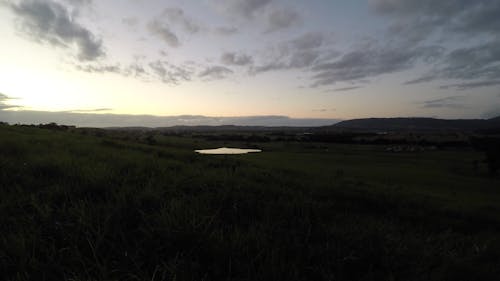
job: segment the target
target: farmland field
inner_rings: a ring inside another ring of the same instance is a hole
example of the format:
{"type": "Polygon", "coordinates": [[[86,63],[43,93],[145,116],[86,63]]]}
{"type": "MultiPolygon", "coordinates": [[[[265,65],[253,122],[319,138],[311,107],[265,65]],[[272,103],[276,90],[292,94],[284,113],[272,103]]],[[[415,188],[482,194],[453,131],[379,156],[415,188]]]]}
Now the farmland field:
{"type": "Polygon", "coordinates": [[[286,141],[252,142],[209,140],[188,135],[155,135],[144,141],[124,137],[118,133],[96,134],[85,130],[61,131],[19,126],[0,125],[0,275],[2,280],[496,280],[500,274],[500,178],[488,173],[483,153],[470,148],[454,148],[418,151],[390,152],[385,145],[371,145],[286,141]],[[242,155],[198,155],[193,150],[221,146],[263,149],[261,153],[242,155]]]}

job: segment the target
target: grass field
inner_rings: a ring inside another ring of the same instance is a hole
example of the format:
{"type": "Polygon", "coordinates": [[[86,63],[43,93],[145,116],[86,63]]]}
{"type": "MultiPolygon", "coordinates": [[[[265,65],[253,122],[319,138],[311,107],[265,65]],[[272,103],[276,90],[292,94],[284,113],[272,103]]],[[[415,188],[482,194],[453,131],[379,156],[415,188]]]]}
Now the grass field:
{"type": "Polygon", "coordinates": [[[471,149],[392,153],[385,151],[385,146],[287,142],[253,143],[265,152],[255,154],[227,156],[196,155],[192,149],[245,145],[244,143],[217,141],[211,142],[198,138],[157,135],[152,145],[105,135],[100,137],[75,132],[63,132],[27,127],[0,125],[0,280],[500,280],[500,178],[489,175],[484,164],[477,165],[485,156],[471,149]]]}

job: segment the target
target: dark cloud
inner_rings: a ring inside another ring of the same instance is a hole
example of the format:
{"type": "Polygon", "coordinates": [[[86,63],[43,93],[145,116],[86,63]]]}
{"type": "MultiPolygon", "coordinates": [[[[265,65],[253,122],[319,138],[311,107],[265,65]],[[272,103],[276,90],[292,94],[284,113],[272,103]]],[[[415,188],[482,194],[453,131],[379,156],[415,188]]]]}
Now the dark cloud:
{"type": "MultiPolygon", "coordinates": [[[[500,74],[500,41],[491,41],[474,47],[460,48],[454,50],[446,54],[440,62],[434,69],[427,74],[414,80],[406,82],[406,84],[420,83],[440,79],[475,80],[481,80],[478,81],[458,83],[463,87],[458,86],[457,88],[470,89],[471,88],[497,85],[500,74]]],[[[451,85],[451,87],[458,85],[451,85]]]]}
{"type": "Polygon", "coordinates": [[[197,33],[201,28],[194,20],[187,16],[183,10],[179,8],[168,8],[164,10],[162,14],[162,18],[163,18],[172,24],[178,25],[180,26],[185,30],[190,33],[197,33]]]}
{"type": "Polygon", "coordinates": [[[253,59],[251,56],[244,54],[239,54],[232,52],[228,52],[221,55],[221,61],[223,64],[230,65],[245,66],[253,63],[253,59]]]}
{"type": "Polygon", "coordinates": [[[447,55],[444,61],[444,67],[438,71],[440,76],[445,78],[466,79],[488,78],[492,79],[500,77],[500,41],[493,41],[484,44],[468,48],[462,48],[454,50],[447,55]]]}
{"type": "Polygon", "coordinates": [[[154,20],[148,24],[148,28],[151,33],[159,38],[169,45],[171,47],[178,47],[180,44],[179,40],[177,36],[170,28],[166,23],[163,23],[157,20],[154,20]]]}
{"type": "Polygon", "coordinates": [[[223,79],[224,78],[229,75],[233,73],[234,72],[230,69],[226,67],[222,66],[210,66],[201,71],[198,76],[202,78],[207,78],[211,80],[223,79]]]}
{"type": "Polygon", "coordinates": [[[410,47],[404,48],[400,46],[381,46],[377,44],[369,44],[342,55],[339,59],[332,62],[323,63],[315,65],[312,69],[314,82],[312,86],[314,87],[334,84],[338,82],[354,82],[367,79],[375,76],[404,70],[412,68],[417,62],[428,60],[439,55],[443,50],[439,47],[410,47]]]}
{"type": "Polygon", "coordinates": [[[286,7],[285,8],[273,9],[268,15],[268,26],[266,32],[272,32],[280,30],[289,28],[296,24],[300,23],[301,19],[300,15],[293,9],[286,7]]]}
{"type": "Polygon", "coordinates": [[[78,53],[77,58],[81,61],[88,61],[95,60],[105,55],[103,45],[101,40],[96,38],[94,34],[77,22],[67,8],[57,2],[49,0],[45,1],[36,1],[24,0],[17,3],[10,3],[9,7],[18,18],[20,25],[20,30],[36,42],[45,43],[64,48],[69,49],[76,47],[78,53]]]}
{"type": "Polygon", "coordinates": [[[405,83],[410,84],[426,82],[439,79],[480,80],[472,82],[466,82],[450,85],[450,88],[465,89],[490,85],[496,85],[495,81],[500,77],[500,46],[498,38],[500,27],[500,1],[482,0],[471,1],[465,0],[442,0],[438,1],[428,0],[417,1],[409,0],[372,0],[371,5],[378,14],[386,16],[394,20],[389,30],[390,34],[398,41],[415,44],[427,44],[431,41],[454,41],[456,47],[434,63],[433,68],[429,73],[405,83]]]}
{"type": "Polygon", "coordinates": [[[463,102],[463,98],[464,100],[465,96],[449,96],[451,97],[447,97],[438,99],[429,100],[422,102],[422,106],[425,108],[445,108],[462,109],[466,107],[464,103],[463,102]]]}
{"type": "Polygon", "coordinates": [[[415,1],[411,0],[401,0],[397,1],[389,0],[372,0],[371,3],[375,11],[382,15],[388,16],[396,19],[389,31],[394,32],[399,36],[415,42],[421,41],[437,34],[442,37],[459,36],[466,38],[488,35],[497,36],[500,25],[500,1],[478,0],[473,1],[465,0],[442,0],[438,1],[428,0],[415,1]]]}

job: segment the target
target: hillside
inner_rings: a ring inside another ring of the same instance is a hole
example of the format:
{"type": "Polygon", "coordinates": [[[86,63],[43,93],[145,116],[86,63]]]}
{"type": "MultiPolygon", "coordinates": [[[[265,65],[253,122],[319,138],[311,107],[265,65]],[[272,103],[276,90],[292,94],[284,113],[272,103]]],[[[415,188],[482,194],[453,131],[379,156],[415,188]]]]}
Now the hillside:
{"type": "Polygon", "coordinates": [[[184,136],[151,135],[153,146],[120,137],[117,131],[62,130],[0,124],[0,275],[2,280],[339,280],[493,280],[500,276],[500,201],[499,178],[488,174],[481,151],[459,150],[391,153],[378,146],[279,142],[256,143],[264,152],[250,155],[220,156],[197,155],[192,150],[223,145],[234,147],[244,146],[246,142],[211,142],[184,136]]]}
{"type": "Polygon", "coordinates": [[[471,131],[500,128],[500,117],[490,119],[460,119],[452,120],[429,118],[378,118],[356,119],[343,121],[328,127],[334,129],[356,130],[379,131],[471,131]]]}

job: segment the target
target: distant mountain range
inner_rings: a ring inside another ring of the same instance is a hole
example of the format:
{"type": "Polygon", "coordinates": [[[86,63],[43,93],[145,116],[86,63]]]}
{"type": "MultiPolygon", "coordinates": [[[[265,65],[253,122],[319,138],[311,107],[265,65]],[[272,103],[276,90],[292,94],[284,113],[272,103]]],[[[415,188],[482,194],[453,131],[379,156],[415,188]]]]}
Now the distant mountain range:
{"type": "Polygon", "coordinates": [[[377,118],[355,119],[343,121],[330,126],[322,127],[325,129],[339,130],[372,131],[474,131],[481,130],[500,129],[500,116],[489,119],[458,119],[452,120],[429,118],[377,118]]]}
{"type": "Polygon", "coordinates": [[[429,118],[376,118],[356,119],[341,121],[337,119],[292,118],[285,116],[254,116],[232,117],[214,117],[194,115],[166,116],[114,114],[106,114],[63,112],[52,112],[21,110],[0,110],[0,121],[12,124],[44,124],[53,122],[65,125],[74,125],[78,127],[86,127],[133,130],[152,130],[150,129],[181,131],[274,131],[298,131],[307,132],[330,131],[450,131],[467,131],[490,130],[500,131],[500,116],[489,119],[460,119],[452,120],[429,118]]]}
{"type": "Polygon", "coordinates": [[[153,128],[179,126],[185,126],[189,127],[198,126],[222,126],[226,125],[243,126],[287,127],[308,127],[327,126],[335,123],[341,120],[335,119],[307,118],[293,118],[285,116],[270,115],[268,116],[248,116],[226,117],[216,117],[196,115],[163,116],[145,115],[118,114],[98,113],[64,112],[30,111],[32,110],[0,110],[0,122],[6,122],[12,124],[32,124],[53,123],[68,125],[74,125],[78,127],[94,127],[98,128],[121,127],[144,127],[153,128]]]}

